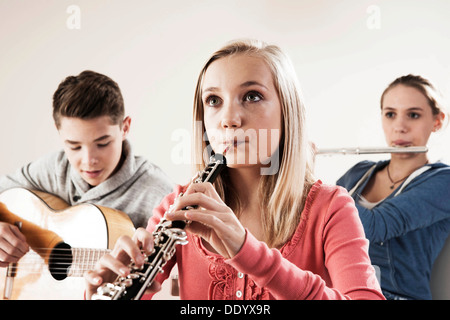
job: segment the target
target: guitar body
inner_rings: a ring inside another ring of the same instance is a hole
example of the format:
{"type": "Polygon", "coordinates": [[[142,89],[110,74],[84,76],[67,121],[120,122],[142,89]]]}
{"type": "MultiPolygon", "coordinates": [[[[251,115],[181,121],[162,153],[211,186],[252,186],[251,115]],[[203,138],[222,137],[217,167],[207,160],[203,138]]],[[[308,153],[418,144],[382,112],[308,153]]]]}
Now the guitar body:
{"type": "MultiPolygon", "coordinates": [[[[22,222],[21,230],[27,238],[27,241],[31,248],[29,252],[19,260],[14,278],[10,299],[16,300],[21,299],[48,299],[52,300],[71,299],[83,299],[85,287],[83,272],[91,267],[108,249],[112,249],[118,238],[123,235],[132,236],[135,230],[131,221],[127,215],[119,211],[90,204],[82,204],[74,206],[70,206],[62,200],[49,194],[20,188],[13,188],[0,193],[0,221],[13,224],[17,222],[22,222]],[[61,261],[61,252],[71,257],[61,261]]],[[[6,280],[7,268],[1,268],[0,273],[0,296],[4,297],[4,291],[6,280]]]]}

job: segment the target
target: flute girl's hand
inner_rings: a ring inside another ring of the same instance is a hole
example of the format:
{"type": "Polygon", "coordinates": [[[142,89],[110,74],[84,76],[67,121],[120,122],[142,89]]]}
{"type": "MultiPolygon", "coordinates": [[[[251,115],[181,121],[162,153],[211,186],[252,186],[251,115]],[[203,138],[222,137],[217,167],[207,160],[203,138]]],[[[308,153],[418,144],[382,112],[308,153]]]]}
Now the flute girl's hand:
{"type": "MultiPolygon", "coordinates": [[[[132,238],[125,236],[121,236],[117,241],[113,249],[109,254],[105,254],[96,264],[94,269],[85,273],[84,277],[86,281],[86,298],[90,299],[100,285],[104,283],[110,283],[114,281],[118,275],[127,276],[131,271],[128,265],[129,265],[132,259],[138,267],[142,266],[144,263],[144,256],[142,253],[143,250],[147,255],[150,255],[153,249],[153,236],[143,228],[138,228],[132,238]]],[[[151,288],[150,292],[157,292],[160,288],[159,284],[155,283],[151,288]]]]}
{"type": "Polygon", "coordinates": [[[165,214],[168,220],[187,220],[192,221],[185,230],[201,237],[205,240],[222,256],[227,259],[234,257],[239,251],[245,241],[246,231],[234,213],[221,199],[214,188],[211,183],[193,183],[188,188],[182,197],[178,198],[169,213],[165,214]],[[199,206],[195,209],[181,210],[188,206],[199,206]]]}

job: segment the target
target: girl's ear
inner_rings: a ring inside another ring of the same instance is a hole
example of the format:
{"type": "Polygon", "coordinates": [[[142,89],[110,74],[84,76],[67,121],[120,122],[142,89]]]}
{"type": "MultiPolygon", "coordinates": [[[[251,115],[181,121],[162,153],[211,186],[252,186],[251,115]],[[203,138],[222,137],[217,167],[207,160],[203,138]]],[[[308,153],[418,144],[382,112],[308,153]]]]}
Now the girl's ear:
{"type": "Polygon", "coordinates": [[[439,131],[442,127],[445,117],[445,113],[441,112],[439,114],[435,116],[433,132],[435,132],[439,131]]]}

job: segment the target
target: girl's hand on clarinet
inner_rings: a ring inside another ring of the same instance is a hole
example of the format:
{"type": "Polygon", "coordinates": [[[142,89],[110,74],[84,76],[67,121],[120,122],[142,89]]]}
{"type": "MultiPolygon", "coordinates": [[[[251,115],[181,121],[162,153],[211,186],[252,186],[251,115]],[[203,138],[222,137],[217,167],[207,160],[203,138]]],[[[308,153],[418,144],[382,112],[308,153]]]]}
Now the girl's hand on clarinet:
{"type": "Polygon", "coordinates": [[[178,198],[171,209],[166,215],[167,220],[187,220],[192,222],[184,229],[205,239],[220,255],[227,259],[234,257],[240,250],[245,240],[246,235],[246,231],[234,213],[221,199],[214,188],[211,183],[193,183],[188,188],[182,197],[178,198]],[[181,210],[188,206],[197,206],[199,207],[187,210],[181,210]]]}
{"type": "MultiPolygon", "coordinates": [[[[125,236],[121,236],[117,241],[113,250],[109,253],[104,255],[96,264],[94,269],[85,273],[84,276],[86,283],[86,298],[90,299],[100,285],[104,283],[111,283],[116,279],[118,275],[126,277],[131,271],[129,265],[132,259],[138,267],[144,265],[144,256],[142,250],[145,254],[150,255],[153,249],[153,236],[143,228],[138,228],[132,238],[125,236]]],[[[155,284],[152,288],[152,292],[156,292],[160,288],[159,284],[155,284]]]]}

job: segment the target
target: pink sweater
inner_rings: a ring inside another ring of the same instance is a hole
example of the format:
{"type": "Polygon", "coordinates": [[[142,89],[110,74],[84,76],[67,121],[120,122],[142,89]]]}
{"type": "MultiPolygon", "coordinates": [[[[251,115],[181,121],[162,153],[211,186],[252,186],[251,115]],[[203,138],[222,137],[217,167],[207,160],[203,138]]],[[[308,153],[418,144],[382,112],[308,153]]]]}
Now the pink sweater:
{"type": "MultiPolygon", "coordinates": [[[[360,220],[352,199],[345,190],[339,187],[323,185],[319,180],[313,186],[309,192],[301,220],[292,238],[280,249],[271,249],[263,242],[258,240],[247,230],[246,240],[238,254],[231,259],[225,259],[221,256],[210,252],[204,247],[200,238],[189,233],[187,245],[179,246],[172,260],[167,263],[162,274],[158,275],[157,281],[161,282],[167,278],[174,264],[178,264],[181,299],[201,300],[210,299],[340,299],[384,299],[382,294],[367,252],[368,246],[360,220]]],[[[154,216],[150,219],[147,229],[151,232],[179,193],[183,191],[185,187],[177,186],[174,193],[168,195],[154,211],[154,216]]]]}

